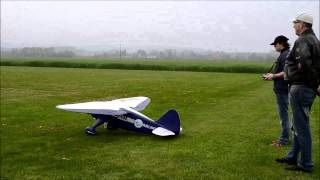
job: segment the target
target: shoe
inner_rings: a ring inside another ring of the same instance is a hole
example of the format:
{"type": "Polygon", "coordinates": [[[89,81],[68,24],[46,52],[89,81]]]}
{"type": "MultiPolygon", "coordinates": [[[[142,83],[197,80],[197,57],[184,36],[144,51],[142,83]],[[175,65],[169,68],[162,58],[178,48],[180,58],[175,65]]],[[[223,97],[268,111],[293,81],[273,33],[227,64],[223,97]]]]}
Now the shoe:
{"type": "Polygon", "coordinates": [[[279,163],[285,163],[289,165],[296,165],[297,163],[297,161],[296,160],[292,160],[285,158],[278,158],[274,160],[279,163]]]}
{"type": "Polygon", "coordinates": [[[279,142],[274,142],[276,143],[272,143],[271,146],[276,147],[281,147],[286,145],[279,142]]]}
{"type": "Polygon", "coordinates": [[[279,140],[276,140],[272,141],[272,144],[269,144],[274,147],[279,147],[286,146],[289,144],[287,143],[282,142],[279,140]]]}
{"type": "Polygon", "coordinates": [[[298,172],[304,172],[311,173],[312,171],[312,169],[309,170],[301,168],[302,167],[296,166],[292,166],[294,167],[289,167],[285,168],[286,170],[298,172]]]}

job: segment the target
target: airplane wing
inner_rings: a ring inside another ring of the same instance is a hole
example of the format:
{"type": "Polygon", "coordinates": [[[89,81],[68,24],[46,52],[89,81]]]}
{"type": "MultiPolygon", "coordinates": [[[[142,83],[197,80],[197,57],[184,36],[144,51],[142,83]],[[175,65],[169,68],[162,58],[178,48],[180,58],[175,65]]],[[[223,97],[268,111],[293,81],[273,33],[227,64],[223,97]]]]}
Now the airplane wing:
{"type": "Polygon", "coordinates": [[[68,111],[84,113],[93,114],[114,115],[120,115],[125,114],[128,112],[123,109],[123,107],[128,107],[134,109],[132,110],[140,111],[144,109],[150,102],[150,99],[146,97],[135,97],[131,98],[127,98],[119,99],[111,101],[104,101],[88,102],[84,103],[68,104],[55,106],[60,109],[62,109],[68,111]]]}
{"type": "Polygon", "coordinates": [[[122,104],[123,106],[131,108],[137,111],[141,111],[145,109],[148,104],[149,104],[151,100],[147,97],[134,97],[130,98],[126,98],[118,99],[111,102],[116,102],[116,103],[118,102],[122,104]]]}
{"type": "Polygon", "coordinates": [[[126,112],[122,110],[120,110],[120,108],[119,104],[107,102],[87,102],[85,103],[68,104],[55,106],[60,109],[62,109],[68,111],[84,113],[93,114],[113,115],[119,115],[126,114],[126,112]]]}

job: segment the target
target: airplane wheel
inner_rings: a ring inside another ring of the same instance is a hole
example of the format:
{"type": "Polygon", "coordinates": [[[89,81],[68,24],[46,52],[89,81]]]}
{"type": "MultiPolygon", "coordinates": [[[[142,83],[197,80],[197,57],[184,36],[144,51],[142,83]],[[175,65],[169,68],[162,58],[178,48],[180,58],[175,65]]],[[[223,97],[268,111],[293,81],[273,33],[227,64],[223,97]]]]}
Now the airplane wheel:
{"type": "Polygon", "coordinates": [[[117,129],[117,126],[115,125],[116,124],[111,121],[106,122],[104,124],[104,128],[108,129],[109,130],[117,129]]]}
{"type": "Polygon", "coordinates": [[[107,129],[108,125],[108,122],[104,122],[103,125],[104,129],[107,129]]]}
{"type": "Polygon", "coordinates": [[[96,130],[92,129],[91,127],[87,127],[85,130],[86,134],[91,135],[96,135],[97,134],[96,130]]]}

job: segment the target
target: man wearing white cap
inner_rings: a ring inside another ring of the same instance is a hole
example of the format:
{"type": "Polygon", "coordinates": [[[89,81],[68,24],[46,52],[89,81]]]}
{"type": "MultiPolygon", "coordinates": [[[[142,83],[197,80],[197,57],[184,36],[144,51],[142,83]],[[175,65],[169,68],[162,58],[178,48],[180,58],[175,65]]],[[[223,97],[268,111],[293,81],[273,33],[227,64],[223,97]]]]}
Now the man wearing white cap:
{"type": "Polygon", "coordinates": [[[294,166],[285,169],[295,171],[311,172],[313,167],[312,156],[312,147],[311,132],[309,122],[309,116],[312,105],[317,93],[320,96],[320,43],[312,29],[313,19],[311,15],[304,13],[296,17],[294,23],[294,28],[296,33],[299,37],[295,42],[293,47],[287,58],[285,68],[285,75],[289,82],[290,87],[289,92],[289,100],[291,105],[293,116],[292,122],[294,131],[292,148],[286,157],[275,159],[279,163],[286,163],[294,166]],[[300,159],[297,158],[300,154],[300,159]]]}

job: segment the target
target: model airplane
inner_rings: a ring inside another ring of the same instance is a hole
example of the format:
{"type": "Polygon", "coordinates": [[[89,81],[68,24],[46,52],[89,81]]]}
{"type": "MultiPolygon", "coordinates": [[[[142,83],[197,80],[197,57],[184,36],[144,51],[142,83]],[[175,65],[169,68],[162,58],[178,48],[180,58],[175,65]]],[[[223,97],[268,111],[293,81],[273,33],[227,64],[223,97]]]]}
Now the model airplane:
{"type": "Polygon", "coordinates": [[[144,110],[146,106],[150,103],[150,99],[146,97],[134,97],[132,98],[127,98],[119,99],[111,101],[101,101],[71,104],[59,105],[55,107],[68,111],[84,113],[91,114],[95,121],[96,121],[94,125],[86,128],[85,130],[87,134],[92,135],[96,135],[96,128],[104,124],[108,129],[122,128],[123,129],[139,132],[153,134],[160,136],[175,136],[179,135],[182,129],[180,126],[180,119],[178,114],[176,110],[172,109],[162,116],[159,120],[155,121],[151,119],[138,111],[144,110]]]}

